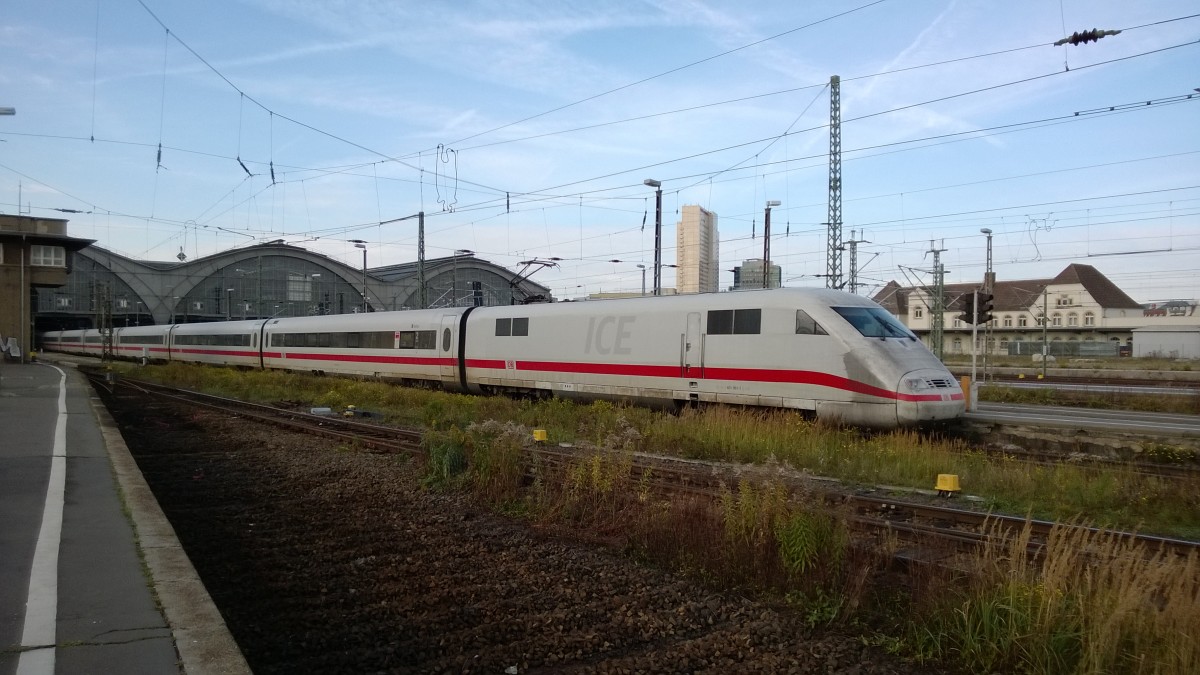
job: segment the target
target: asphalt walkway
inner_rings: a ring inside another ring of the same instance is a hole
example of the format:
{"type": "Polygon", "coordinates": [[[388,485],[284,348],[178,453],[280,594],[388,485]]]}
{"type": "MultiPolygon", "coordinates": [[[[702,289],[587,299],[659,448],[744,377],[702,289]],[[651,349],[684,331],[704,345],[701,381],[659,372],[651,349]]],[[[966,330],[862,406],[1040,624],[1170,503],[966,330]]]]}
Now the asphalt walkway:
{"type": "Polygon", "coordinates": [[[249,668],[131,457],[111,417],[95,397],[85,378],[67,363],[0,363],[0,675],[35,675],[113,673],[167,674],[250,673],[249,668]]]}

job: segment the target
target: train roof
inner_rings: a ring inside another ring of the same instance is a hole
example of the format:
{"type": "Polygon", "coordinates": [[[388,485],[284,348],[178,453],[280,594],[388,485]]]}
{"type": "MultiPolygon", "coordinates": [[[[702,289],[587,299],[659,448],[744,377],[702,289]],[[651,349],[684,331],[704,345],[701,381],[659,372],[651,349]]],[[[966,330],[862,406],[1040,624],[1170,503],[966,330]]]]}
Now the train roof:
{"type": "Polygon", "coordinates": [[[511,306],[494,306],[477,308],[476,313],[494,313],[531,316],[568,313],[583,315],[626,311],[645,312],[676,312],[680,311],[693,312],[724,309],[751,308],[772,308],[803,309],[814,306],[879,306],[868,298],[837,290],[805,288],[778,288],[774,289],[759,289],[714,293],[673,295],[673,296],[619,298],[511,306]]]}

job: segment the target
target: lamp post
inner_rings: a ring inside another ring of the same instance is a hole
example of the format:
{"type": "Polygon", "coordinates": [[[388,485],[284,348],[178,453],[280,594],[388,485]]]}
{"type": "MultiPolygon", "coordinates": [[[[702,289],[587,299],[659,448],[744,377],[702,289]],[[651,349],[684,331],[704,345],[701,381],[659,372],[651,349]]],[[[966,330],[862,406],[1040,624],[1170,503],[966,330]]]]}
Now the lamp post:
{"type": "MultiPolygon", "coordinates": [[[[992,237],[993,233],[990,228],[981,228],[980,232],[986,236],[986,264],[983,285],[983,293],[990,295],[994,295],[994,274],[992,268],[992,237]]],[[[988,378],[990,344],[991,338],[991,321],[984,324],[983,355],[983,375],[985,382],[988,378]]]]}
{"type": "Polygon", "coordinates": [[[1045,379],[1047,372],[1047,360],[1049,355],[1048,342],[1048,283],[1043,289],[1043,307],[1042,318],[1043,334],[1042,357],[1042,379],[1045,379]]]}
{"type": "Polygon", "coordinates": [[[226,320],[229,321],[231,320],[232,303],[232,296],[234,289],[231,287],[226,289],[227,295],[226,320]]]}
{"type": "Polygon", "coordinates": [[[141,301],[136,301],[136,320],[135,318],[136,325],[141,326],[140,316],[141,312],[141,307],[144,303],[141,301]]]}
{"type": "MultiPolygon", "coordinates": [[[[636,264],[636,268],[641,270],[642,283],[641,292],[643,298],[646,294],[646,266],[643,264],[636,264]]],[[[631,262],[618,259],[612,259],[607,262],[616,263],[622,263],[631,262]]]]}
{"type": "Polygon", "coordinates": [[[662,212],[662,197],[661,182],[654,179],[646,179],[643,183],[647,186],[655,188],[656,202],[655,233],[654,272],[653,278],[654,282],[653,295],[657,296],[661,295],[661,269],[662,265],[661,238],[662,212]]]}
{"type": "Polygon", "coordinates": [[[764,252],[763,257],[764,261],[763,274],[763,289],[770,288],[769,280],[770,260],[770,225],[771,207],[778,206],[782,203],[777,200],[770,200],[766,202],[764,220],[764,252]]]}
{"type": "Polygon", "coordinates": [[[362,311],[366,314],[368,305],[367,292],[367,241],[356,239],[347,241],[354,243],[355,247],[363,250],[363,298],[362,311]]]}
{"type": "MultiPolygon", "coordinates": [[[[313,273],[309,275],[310,282],[309,295],[310,303],[314,295],[313,289],[315,286],[315,296],[317,299],[317,307],[315,308],[310,304],[308,312],[311,316],[314,309],[321,309],[319,282],[318,281],[321,277],[321,273],[313,273]]],[[[319,314],[323,314],[324,312],[320,310],[319,314]]]]}

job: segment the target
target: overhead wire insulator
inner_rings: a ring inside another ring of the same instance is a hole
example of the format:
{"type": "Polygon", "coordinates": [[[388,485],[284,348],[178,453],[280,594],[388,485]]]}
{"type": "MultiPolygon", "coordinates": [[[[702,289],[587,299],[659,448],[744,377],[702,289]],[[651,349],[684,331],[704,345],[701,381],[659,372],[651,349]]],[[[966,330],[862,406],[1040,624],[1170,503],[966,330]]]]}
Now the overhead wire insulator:
{"type": "Polygon", "coordinates": [[[1092,42],[1097,41],[1103,37],[1120,34],[1122,30],[1108,30],[1093,29],[1086,31],[1074,32],[1071,36],[1055,41],[1054,46],[1060,46],[1068,44],[1077,46],[1082,43],[1092,42]]]}

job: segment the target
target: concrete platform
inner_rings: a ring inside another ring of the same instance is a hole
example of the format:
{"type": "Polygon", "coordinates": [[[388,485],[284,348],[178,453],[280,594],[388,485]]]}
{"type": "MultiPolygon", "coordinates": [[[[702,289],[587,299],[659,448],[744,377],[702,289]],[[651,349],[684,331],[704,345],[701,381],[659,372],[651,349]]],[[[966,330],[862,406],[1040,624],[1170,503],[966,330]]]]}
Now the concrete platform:
{"type": "Polygon", "coordinates": [[[57,363],[0,363],[0,675],[34,675],[112,673],[185,674],[250,673],[248,666],[130,455],[112,419],[96,399],[86,380],[69,362],[57,363]]]}

